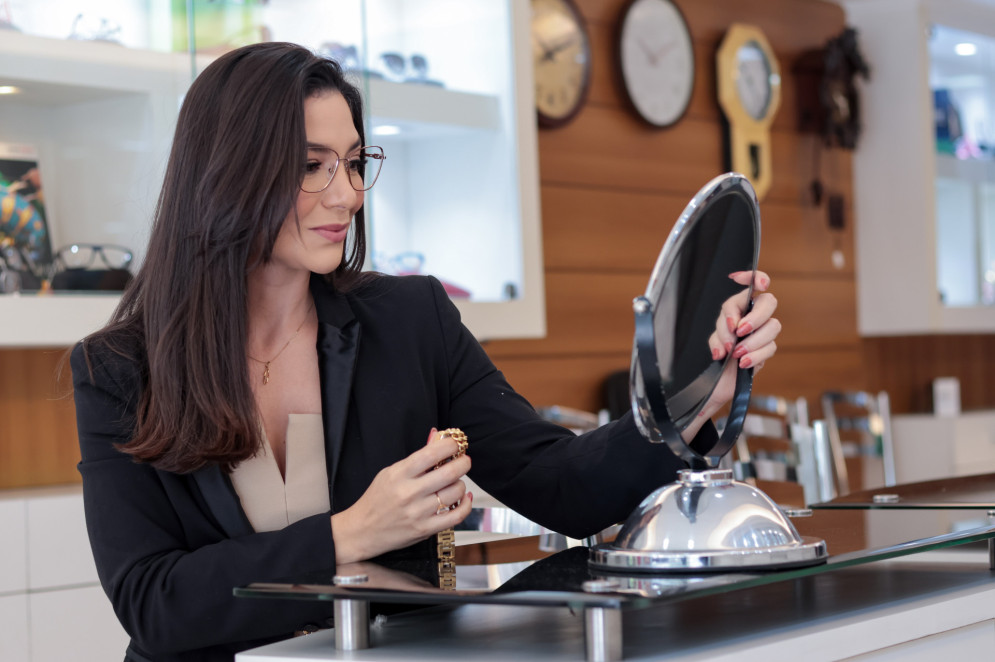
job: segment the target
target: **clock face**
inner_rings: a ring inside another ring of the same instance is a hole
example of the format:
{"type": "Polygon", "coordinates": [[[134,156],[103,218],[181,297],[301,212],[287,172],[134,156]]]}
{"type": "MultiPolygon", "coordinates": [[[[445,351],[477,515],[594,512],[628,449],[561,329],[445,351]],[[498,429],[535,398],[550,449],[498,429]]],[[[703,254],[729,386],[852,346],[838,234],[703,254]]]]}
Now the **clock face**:
{"type": "Polygon", "coordinates": [[[567,122],[578,112],[584,101],[590,78],[590,48],[588,36],[580,14],[569,0],[532,0],[532,42],[534,65],[536,103],[540,124],[544,126],[558,126],[567,122]]]}
{"type": "Polygon", "coordinates": [[[773,94],[772,73],[771,66],[763,49],[757,41],[748,41],[739,48],[736,55],[736,92],[746,112],[753,118],[758,120],[763,118],[766,114],[773,94]]]}
{"type": "Polygon", "coordinates": [[[624,87],[633,105],[640,116],[653,125],[663,127],[673,124],[683,115],[690,101],[694,86],[695,63],[691,36],[681,12],[670,0],[633,0],[626,11],[621,24],[619,43],[619,59],[624,87]]]}

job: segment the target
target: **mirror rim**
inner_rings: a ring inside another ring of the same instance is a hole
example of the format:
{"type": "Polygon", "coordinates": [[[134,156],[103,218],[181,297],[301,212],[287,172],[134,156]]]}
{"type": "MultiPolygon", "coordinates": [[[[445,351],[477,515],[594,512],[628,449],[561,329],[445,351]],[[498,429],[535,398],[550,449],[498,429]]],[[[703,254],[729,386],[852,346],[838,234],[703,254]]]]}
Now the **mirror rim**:
{"type": "MultiPolygon", "coordinates": [[[[655,310],[666,281],[691,231],[718,199],[731,195],[743,196],[751,212],[754,240],[751,270],[757,270],[760,242],[760,211],[757,196],[748,179],[742,174],[731,172],[717,176],[704,185],[683,210],[663,246],[652,271],[645,294],[635,299],[632,305],[637,318],[630,371],[630,402],[637,428],[650,443],[666,443],[675,454],[692,464],[714,466],[731,447],[741,430],[751,390],[753,369],[738,369],[735,392],[731,402],[731,411],[719,442],[705,453],[700,453],[686,444],[680,434],[705,404],[707,396],[685,417],[686,423],[680,427],[672,420],[661,387],[659,400],[649,387],[654,384],[659,385],[658,375],[648,380],[642,374],[642,365],[657,365],[658,353],[652,326],[655,310]],[[651,346],[649,351],[639,351],[648,341],[651,346]]],[[[709,396],[718,382],[717,378],[708,390],[709,396]]],[[[748,295],[752,301],[753,287],[751,282],[748,295]]],[[[722,365],[723,371],[731,356],[727,356],[722,365]]]]}

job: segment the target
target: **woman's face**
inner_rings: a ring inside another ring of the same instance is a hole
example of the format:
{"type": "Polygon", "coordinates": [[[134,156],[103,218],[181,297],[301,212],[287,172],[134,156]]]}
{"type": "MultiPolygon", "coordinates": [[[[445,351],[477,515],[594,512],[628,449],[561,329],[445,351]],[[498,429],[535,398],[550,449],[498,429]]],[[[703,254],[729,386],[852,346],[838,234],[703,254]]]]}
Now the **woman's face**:
{"type": "Polygon", "coordinates": [[[314,193],[299,191],[296,210],[300,223],[300,231],[293,212],[289,213],[276,239],[270,265],[295,271],[300,270],[324,274],[334,271],[343,259],[345,240],[353,218],[364,202],[364,193],[357,191],[351,186],[346,171],[346,159],[356,155],[360,144],[359,134],[353,123],[349,105],[338,91],[325,91],[306,100],[304,107],[305,121],[308,144],[308,163],[311,167],[334,162],[336,154],[342,159],[332,180],[323,191],[314,193]]]}

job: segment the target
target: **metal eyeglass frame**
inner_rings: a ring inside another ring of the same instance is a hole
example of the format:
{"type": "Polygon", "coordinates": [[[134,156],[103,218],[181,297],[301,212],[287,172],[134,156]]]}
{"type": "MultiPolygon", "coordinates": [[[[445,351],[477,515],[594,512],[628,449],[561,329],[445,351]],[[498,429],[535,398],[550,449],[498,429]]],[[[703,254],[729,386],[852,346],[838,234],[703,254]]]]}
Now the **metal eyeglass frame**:
{"type": "MultiPolygon", "coordinates": [[[[350,175],[347,179],[351,187],[358,192],[364,192],[371,189],[378,179],[386,156],[382,147],[374,145],[357,147],[357,152],[363,152],[366,150],[377,150],[376,153],[367,155],[367,158],[377,159],[381,162],[373,179],[365,188],[358,188],[350,175]]],[[[309,190],[304,188],[302,182],[301,190],[307,193],[319,193],[325,191],[331,183],[338,169],[340,162],[344,161],[349,162],[355,159],[353,158],[341,157],[335,150],[329,149],[330,153],[335,155],[335,161],[333,166],[329,170],[329,176],[323,187],[316,190],[309,190]]]]}

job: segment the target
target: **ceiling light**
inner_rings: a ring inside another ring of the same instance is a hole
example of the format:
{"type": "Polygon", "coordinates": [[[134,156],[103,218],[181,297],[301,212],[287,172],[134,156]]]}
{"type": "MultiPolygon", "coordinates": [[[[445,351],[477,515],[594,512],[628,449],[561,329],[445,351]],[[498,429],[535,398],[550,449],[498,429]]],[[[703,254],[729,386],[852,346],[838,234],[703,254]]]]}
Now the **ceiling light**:
{"type": "Polygon", "coordinates": [[[394,125],[381,125],[373,128],[372,130],[372,134],[378,136],[386,136],[401,134],[401,127],[394,125]]]}
{"type": "Polygon", "coordinates": [[[968,42],[958,43],[955,47],[955,51],[958,55],[963,56],[969,56],[973,55],[977,52],[977,48],[975,44],[968,42]]]}
{"type": "Polygon", "coordinates": [[[21,92],[20,88],[14,86],[8,85],[0,85],[0,95],[8,95],[17,94],[21,92]]]}

